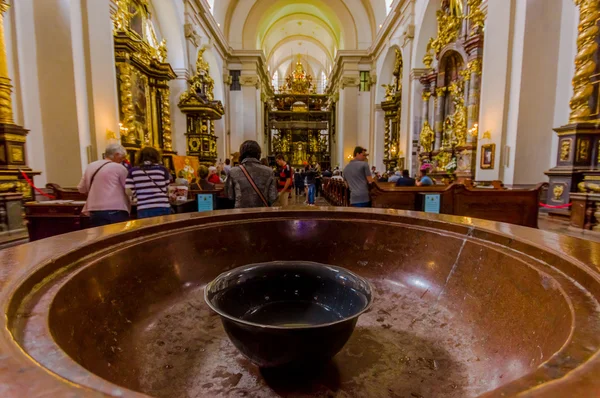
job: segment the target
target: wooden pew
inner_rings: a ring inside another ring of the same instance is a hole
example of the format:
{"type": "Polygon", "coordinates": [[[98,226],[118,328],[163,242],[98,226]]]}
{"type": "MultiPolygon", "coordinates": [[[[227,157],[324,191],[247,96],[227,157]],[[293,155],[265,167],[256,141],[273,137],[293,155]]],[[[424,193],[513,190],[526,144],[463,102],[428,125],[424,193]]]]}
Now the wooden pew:
{"type": "Polygon", "coordinates": [[[540,191],[546,187],[548,183],[541,183],[532,189],[506,189],[501,183],[492,185],[488,188],[470,188],[462,184],[453,184],[446,186],[418,187],[395,187],[393,183],[384,183],[374,182],[371,187],[370,193],[373,207],[422,211],[424,194],[431,193],[439,193],[441,201],[440,206],[440,213],[509,223],[537,228],[540,191]]]}
{"type": "Polygon", "coordinates": [[[56,200],[64,200],[85,201],[87,198],[87,194],[83,194],[79,192],[77,188],[68,187],[64,188],[57,184],[51,183],[47,183],[46,188],[50,194],[54,196],[56,200]]]}
{"type": "Polygon", "coordinates": [[[370,192],[372,207],[377,208],[392,208],[390,209],[421,211],[423,207],[424,194],[430,193],[433,194],[440,194],[441,202],[440,214],[451,214],[453,197],[452,192],[454,185],[438,185],[426,187],[396,187],[394,183],[382,182],[375,182],[371,185],[370,192]]]}

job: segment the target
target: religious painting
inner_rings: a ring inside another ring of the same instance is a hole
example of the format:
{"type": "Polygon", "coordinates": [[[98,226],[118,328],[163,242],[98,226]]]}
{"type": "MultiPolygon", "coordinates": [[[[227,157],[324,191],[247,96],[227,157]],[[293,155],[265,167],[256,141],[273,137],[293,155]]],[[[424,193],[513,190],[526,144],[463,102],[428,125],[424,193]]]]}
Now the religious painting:
{"type": "Polygon", "coordinates": [[[495,151],[496,144],[489,144],[487,145],[482,145],[481,150],[481,160],[480,165],[481,169],[494,169],[495,151]]]}
{"type": "Polygon", "coordinates": [[[198,158],[193,156],[173,156],[173,164],[175,171],[176,176],[178,177],[181,171],[183,175],[182,179],[183,178],[187,179],[189,183],[196,181],[197,177],[197,171],[200,165],[198,158]]]}
{"type": "Polygon", "coordinates": [[[150,122],[151,124],[150,94],[150,90],[147,77],[136,70],[134,70],[132,74],[132,79],[131,94],[134,107],[134,119],[133,123],[134,137],[143,145],[152,145],[151,139],[152,139],[150,122]]]}

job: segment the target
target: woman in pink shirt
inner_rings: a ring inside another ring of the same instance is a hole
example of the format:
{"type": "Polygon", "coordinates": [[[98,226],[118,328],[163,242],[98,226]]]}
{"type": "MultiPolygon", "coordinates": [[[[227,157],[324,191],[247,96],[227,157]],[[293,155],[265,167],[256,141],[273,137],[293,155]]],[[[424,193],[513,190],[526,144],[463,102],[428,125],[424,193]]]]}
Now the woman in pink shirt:
{"type": "Polygon", "coordinates": [[[78,186],[79,192],[89,195],[82,213],[89,214],[92,226],[101,226],[129,220],[130,203],[125,191],[125,187],[128,171],[122,164],[127,154],[125,148],[119,144],[110,144],[105,151],[105,159],[93,162],[88,165],[78,186]]]}

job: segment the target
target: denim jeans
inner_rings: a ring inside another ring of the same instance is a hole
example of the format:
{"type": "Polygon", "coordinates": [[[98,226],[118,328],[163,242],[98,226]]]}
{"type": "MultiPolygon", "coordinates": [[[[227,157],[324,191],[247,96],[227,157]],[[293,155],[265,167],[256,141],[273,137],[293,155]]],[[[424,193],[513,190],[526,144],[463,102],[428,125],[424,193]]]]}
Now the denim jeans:
{"type": "Polygon", "coordinates": [[[154,217],[169,215],[172,213],[171,208],[169,207],[161,207],[159,208],[154,208],[139,210],[137,212],[137,217],[138,219],[154,217]]]}
{"type": "Polygon", "coordinates": [[[129,214],[127,211],[109,210],[107,211],[90,211],[90,222],[92,227],[96,227],[103,226],[116,223],[124,222],[129,220],[129,214]]]}
{"type": "Polygon", "coordinates": [[[362,202],[364,203],[359,203],[351,204],[351,208],[352,207],[366,208],[371,207],[371,202],[362,202]]]}
{"type": "Polygon", "coordinates": [[[308,187],[308,204],[315,204],[315,193],[316,187],[315,189],[315,184],[309,184],[308,187]]]}

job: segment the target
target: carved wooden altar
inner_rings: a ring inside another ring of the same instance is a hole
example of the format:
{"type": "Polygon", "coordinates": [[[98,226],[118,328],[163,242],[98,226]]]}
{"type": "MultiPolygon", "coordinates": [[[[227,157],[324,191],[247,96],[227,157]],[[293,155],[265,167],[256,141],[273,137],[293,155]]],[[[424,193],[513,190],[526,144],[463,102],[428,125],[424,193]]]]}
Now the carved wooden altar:
{"type": "Polygon", "coordinates": [[[332,121],[332,111],[327,109],[327,94],[317,94],[313,82],[312,76],[306,72],[300,58],[299,58],[292,73],[286,77],[286,83],[271,100],[268,115],[267,134],[268,146],[270,155],[282,154],[292,166],[301,167],[306,163],[314,164],[319,163],[323,169],[330,167],[330,144],[332,121]]]}
{"type": "Polygon", "coordinates": [[[158,42],[151,20],[147,0],[117,0],[117,10],[114,16],[114,35],[120,117],[120,138],[128,153],[130,161],[134,161],[135,153],[144,146],[151,146],[162,151],[165,165],[172,170],[172,157],[173,153],[170,111],[170,93],[168,82],[176,77],[167,59],[167,49],[165,40],[158,42]]]}
{"type": "Polygon", "coordinates": [[[203,58],[204,48],[199,50],[196,66],[196,74],[189,80],[190,88],[181,97],[178,105],[181,110],[187,117],[187,129],[186,133],[187,145],[187,155],[192,156],[197,156],[201,164],[211,166],[215,164],[218,155],[217,148],[217,139],[214,129],[214,120],[221,119],[224,114],[224,109],[221,101],[214,101],[214,81],[210,75],[209,65],[203,58]]]}
{"type": "Polygon", "coordinates": [[[400,135],[402,100],[402,84],[403,66],[402,55],[399,49],[395,49],[396,55],[393,73],[393,83],[383,86],[386,90],[386,95],[384,101],[380,104],[385,113],[384,120],[385,135],[384,136],[384,157],[383,161],[388,171],[392,171],[397,167],[403,170],[404,166],[404,157],[402,157],[399,149],[400,135]]]}
{"type": "Polygon", "coordinates": [[[437,20],[438,28],[437,37],[430,39],[423,62],[429,71],[420,78],[423,88],[423,126],[420,135],[420,162],[432,164],[433,169],[432,176],[439,178],[447,177],[463,180],[474,175],[477,146],[483,47],[483,31],[485,16],[481,9],[482,0],[442,0],[441,7],[437,12],[437,20]],[[432,108],[430,101],[432,95],[434,99],[432,108]]]}

